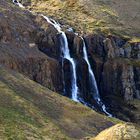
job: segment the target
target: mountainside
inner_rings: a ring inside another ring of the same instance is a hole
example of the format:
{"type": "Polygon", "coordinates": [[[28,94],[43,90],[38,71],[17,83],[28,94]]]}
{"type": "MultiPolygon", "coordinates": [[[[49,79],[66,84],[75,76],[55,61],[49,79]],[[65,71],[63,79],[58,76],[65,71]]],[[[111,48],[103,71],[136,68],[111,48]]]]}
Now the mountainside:
{"type": "Polygon", "coordinates": [[[42,140],[85,140],[93,137],[93,140],[125,140],[125,135],[129,136],[129,140],[139,139],[140,123],[140,33],[139,18],[140,8],[140,4],[139,0],[121,0],[116,1],[114,0],[76,0],[21,0],[22,6],[18,5],[18,1],[2,0],[0,2],[0,139],[5,140],[9,139],[14,140],[29,140],[33,139],[42,140]],[[138,134],[134,139],[133,134],[136,133],[138,134]],[[114,116],[109,118],[105,115],[114,116]],[[124,123],[123,121],[132,122],[130,123],[124,123]],[[116,135],[117,131],[120,134],[116,135]]]}
{"type": "Polygon", "coordinates": [[[140,4],[139,0],[86,0],[63,0],[65,1],[57,0],[46,0],[48,1],[43,0],[37,1],[39,0],[31,0],[31,4],[29,4],[29,8],[34,11],[37,12],[41,12],[47,15],[51,16],[65,24],[67,24],[74,28],[78,31],[83,33],[92,33],[97,31],[97,32],[101,31],[108,34],[115,34],[120,35],[124,37],[131,37],[132,40],[135,41],[139,40],[140,32],[140,10],[139,6],[140,4]]]}
{"type": "MultiPolygon", "coordinates": [[[[140,12],[139,7],[140,3],[139,0],[132,1],[128,0],[115,1],[115,0],[106,1],[102,0],[72,0],[60,1],[62,0],[40,1],[32,0],[30,4],[26,6],[35,12],[42,13],[48,16],[52,17],[57,20],[62,24],[64,28],[72,27],[78,32],[84,36],[88,49],[90,59],[95,75],[100,92],[100,93],[115,116],[128,121],[130,120],[135,122],[139,121],[140,116],[139,111],[139,104],[140,92],[140,87],[139,83],[140,79],[139,75],[140,67],[140,39],[139,41],[140,33],[139,24],[140,19],[139,15],[140,12]],[[124,100],[129,101],[125,102],[124,100]]],[[[74,37],[69,33],[67,33],[68,39],[69,39],[70,47],[74,54],[78,57],[82,55],[82,47],[80,39],[73,39],[74,37]],[[77,50],[74,48],[77,47],[77,50]]],[[[82,60],[78,60],[78,74],[82,68],[81,73],[86,73],[86,67],[82,60]]],[[[87,82],[82,82],[87,80],[85,74],[83,77],[83,81],[79,77],[79,82],[85,92],[88,89],[87,82]]],[[[85,98],[92,99],[86,95],[85,98]]]]}
{"type": "MultiPolygon", "coordinates": [[[[0,59],[0,63],[5,65],[11,69],[17,70],[20,72],[25,74],[25,75],[43,85],[46,85],[51,89],[55,91],[62,91],[63,88],[61,82],[61,70],[60,72],[61,67],[56,59],[50,57],[39,51],[37,43],[43,40],[45,44],[46,43],[44,38],[44,41],[43,38],[45,34],[49,36],[50,40],[49,45],[53,44],[52,40],[51,39],[52,36],[56,36],[56,30],[48,24],[47,23],[41,16],[37,16],[33,15],[28,11],[20,8],[16,6],[10,1],[1,1],[0,10],[1,8],[0,25],[1,32],[0,37],[0,53],[1,57],[0,59]]],[[[56,53],[56,50],[54,49],[54,53],[56,53]]]]}
{"type": "Polygon", "coordinates": [[[0,139],[10,139],[14,140],[16,139],[20,140],[25,139],[50,139],[54,140],[63,139],[78,139],[83,138],[87,136],[93,136],[104,129],[109,127],[118,122],[118,120],[109,118],[99,114],[92,110],[78,103],[76,103],[51,91],[21,75],[14,71],[10,71],[0,66],[0,125],[0,139]]]}
{"type": "Polygon", "coordinates": [[[140,136],[138,131],[136,127],[131,124],[127,124],[128,123],[124,124],[118,124],[110,128],[105,130],[102,132],[96,137],[92,139],[89,140],[129,140],[127,139],[132,140],[139,140],[140,136]],[[133,135],[132,133],[133,131],[133,135]]]}

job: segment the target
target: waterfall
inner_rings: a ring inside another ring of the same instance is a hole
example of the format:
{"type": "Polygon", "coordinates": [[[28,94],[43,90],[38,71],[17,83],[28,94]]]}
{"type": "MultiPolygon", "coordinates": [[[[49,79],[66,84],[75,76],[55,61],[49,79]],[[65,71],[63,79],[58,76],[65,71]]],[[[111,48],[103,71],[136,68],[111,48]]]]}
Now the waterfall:
{"type": "MultiPolygon", "coordinates": [[[[61,33],[62,38],[61,42],[62,48],[63,58],[69,60],[72,66],[72,74],[73,72],[72,77],[72,91],[71,96],[72,94],[72,99],[77,102],[78,102],[78,89],[77,82],[76,69],[76,65],[74,60],[70,55],[69,49],[68,47],[68,43],[66,35],[62,30],[59,23],[58,23],[54,20],[50,18],[46,17],[48,16],[40,15],[45,19],[46,19],[49,24],[53,25],[56,30],[60,33],[61,33]]],[[[18,5],[19,7],[24,8],[24,6],[17,0],[12,0],[14,4],[18,5]]]]}
{"type": "MultiPolygon", "coordinates": [[[[66,35],[62,30],[60,24],[56,22],[56,21],[52,19],[47,17],[48,16],[41,15],[42,17],[58,31],[58,33],[60,33],[62,38],[61,40],[61,44],[63,56],[63,59],[68,59],[72,66],[72,88],[71,92],[72,90],[71,96],[72,94],[72,99],[77,102],[79,102],[78,95],[77,77],[76,72],[76,65],[74,60],[70,55],[70,53],[68,45],[68,41],[66,35]]],[[[88,66],[89,76],[92,86],[91,91],[93,95],[94,98],[99,106],[100,107],[101,107],[103,112],[107,114],[108,116],[112,117],[112,115],[106,111],[106,107],[102,102],[100,98],[100,95],[99,94],[97,85],[94,74],[92,71],[91,66],[89,62],[87,53],[86,48],[86,46],[83,38],[81,37],[83,41],[83,48],[84,58],[87,63],[88,66]]],[[[14,4],[15,4],[22,8],[26,8],[17,0],[12,0],[14,4]]],[[[84,102],[84,100],[82,99],[80,99],[80,103],[81,102],[86,105],[88,106],[88,103],[84,102]]],[[[73,31],[73,29],[71,28],[67,29],[70,31],[73,31]]],[[[76,33],[74,34],[78,36],[78,34],[76,33]]],[[[94,109],[94,106],[90,107],[94,109]]],[[[30,10],[29,12],[31,12],[30,10]]]]}
{"type": "Polygon", "coordinates": [[[99,106],[102,108],[103,112],[107,114],[108,116],[112,117],[112,115],[106,111],[106,106],[102,103],[99,93],[97,85],[94,74],[92,70],[91,65],[90,65],[88,57],[85,43],[83,38],[81,36],[81,38],[83,41],[83,50],[84,58],[87,63],[88,66],[89,76],[91,84],[91,85],[90,89],[92,93],[94,98],[99,106]]]}
{"type": "Polygon", "coordinates": [[[72,77],[72,94],[71,92],[72,98],[73,100],[78,102],[78,89],[77,82],[76,69],[76,65],[74,60],[70,55],[70,53],[68,45],[68,41],[66,35],[62,30],[60,26],[60,24],[58,24],[55,20],[51,19],[50,19],[47,17],[43,15],[42,15],[47,21],[49,23],[54,26],[59,33],[61,33],[62,38],[61,43],[62,47],[61,45],[62,48],[63,58],[69,60],[70,64],[71,62],[72,68],[72,74],[73,72],[72,77]]]}
{"type": "Polygon", "coordinates": [[[69,51],[67,38],[64,32],[62,32],[62,40],[63,38],[62,43],[62,47],[63,45],[62,51],[65,59],[69,60],[72,65],[72,70],[73,74],[72,79],[72,98],[73,100],[78,102],[78,91],[77,80],[76,69],[76,65],[74,59],[70,56],[70,52],[69,51]]]}
{"type": "Polygon", "coordinates": [[[95,77],[91,68],[91,66],[89,62],[87,53],[86,48],[86,46],[84,41],[82,38],[83,42],[83,48],[84,58],[88,65],[88,67],[89,75],[91,80],[92,86],[95,88],[92,90],[96,91],[94,93],[94,97],[98,104],[99,104],[101,100],[100,99],[98,90],[97,85],[95,78],[95,77]]]}
{"type": "Polygon", "coordinates": [[[26,8],[17,0],[12,0],[14,4],[15,4],[22,8],[26,8]]]}

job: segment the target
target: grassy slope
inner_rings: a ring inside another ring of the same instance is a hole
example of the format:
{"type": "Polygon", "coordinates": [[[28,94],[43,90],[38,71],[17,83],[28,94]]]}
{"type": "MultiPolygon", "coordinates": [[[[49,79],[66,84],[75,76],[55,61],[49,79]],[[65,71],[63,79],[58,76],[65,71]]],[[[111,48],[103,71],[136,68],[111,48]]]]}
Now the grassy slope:
{"type": "Polygon", "coordinates": [[[8,71],[0,66],[0,139],[5,139],[10,138],[14,140],[31,139],[49,139],[53,140],[64,139],[75,139],[73,138],[79,139],[88,136],[95,135],[104,129],[115,124],[120,121],[114,119],[108,118],[95,112],[88,108],[78,103],[76,103],[49,90],[19,74],[13,71],[8,71]]]}
{"type": "MultiPolygon", "coordinates": [[[[13,71],[9,71],[4,68],[0,67],[0,139],[4,140],[9,139],[13,140],[38,139],[36,140],[43,139],[51,140],[72,139],[78,139],[82,138],[86,136],[93,136],[95,135],[104,129],[120,121],[114,119],[108,118],[95,112],[88,108],[87,108],[80,104],[74,102],[51,91],[28,79],[20,74],[13,71]]],[[[74,5],[70,2],[70,6],[74,5]]],[[[76,27],[78,30],[78,25],[76,27]]]]}
{"type": "Polygon", "coordinates": [[[69,24],[70,26],[75,27],[77,31],[89,32],[98,31],[100,30],[108,34],[112,33],[115,34],[123,36],[131,37],[132,38],[133,36],[133,41],[140,41],[139,37],[140,35],[140,22],[139,24],[140,18],[140,7],[139,9],[140,1],[138,0],[105,0],[68,0],[64,1],[56,0],[32,0],[31,9],[37,12],[42,12],[47,15],[52,16],[60,21],[65,24],[69,24]]]}

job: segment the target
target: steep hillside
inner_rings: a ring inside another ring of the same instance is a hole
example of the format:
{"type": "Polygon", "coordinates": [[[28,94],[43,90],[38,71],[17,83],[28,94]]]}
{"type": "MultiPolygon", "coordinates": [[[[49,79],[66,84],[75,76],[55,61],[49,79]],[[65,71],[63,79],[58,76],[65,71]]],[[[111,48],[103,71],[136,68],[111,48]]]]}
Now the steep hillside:
{"type": "Polygon", "coordinates": [[[26,7],[25,9],[19,7],[10,0],[1,0],[0,3],[0,139],[5,140],[9,139],[14,140],[29,140],[33,139],[40,140],[72,140],[89,139],[85,137],[95,137],[99,140],[103,137],[109,139],[113,139],[112,134],[115,138],[116,130],[124,137],[126,133],[121,129],[125,129],[127,132],[131,131],[130,136],[139,131],[139,128],[133,129],[135,124],[140,125],[140,52],[139,34],[140,32],[139,19],[139,1],[135,0],[135,2],[122,0],[114,1],[116,0],[76,0],[20,0],[26,7]],[[97,81],[97,87],[100,94],[101,104],[105,104],[106,110],[116,117],[126,121],[136,123],[131,125],[127,124],[120,124],[113,126],[121,121],[114,118],[110,118],[105,116],[102,108],[98,104],[94,97],[93,91],[91,92],[90,87],[92,87],[89,74],[89,66],[95,75],[94,86],[97,81]],[[93,108],[84,107],[81,103],[77,103],[61,95],[64,95],[71,98],[72,82],[72,78],[74,74],[71,61],[63,57],[63,48],[66,44],[71,57],[75,65],[76,84],[79,89],[77,93],[78,97],[83,99],[85,104],[93,108]],[[41,14],[42,13],[54,18],[62,23],[64,32],[61,32],[53,25],[55,21],[51,19],[49,23],[41,14]],[[64,30],[69,27],[72,27],[83,36],[82,37],[69,30],[64,30]],[[84,46],[89,60],[89,64],[84,59],[84,46]],[[100,132],[108,127],[110,129],[100,132]],[[63,33],[66,38],[62,38],[63,33]],[[33,12],[27,10],[27,8],[33,11],[33,12]],[[101,113],[94,112],[95,110],[101,113]],[[100,133],[97,137],[94,136],[100,133]]]}
{"type": "MultiPolygon", "coordinates": [[[[49,24],[39,15],[33,14],[26,10],[18,7],[13,4],[10,0],[5,1],[0,1],[0,9],[1,13],[0,20],[1,20],[0,25],[1,32],[0,33],[0,63],[4,65],[10,69],[13,69],[25,75],[29,78],[52,90],[61,94],[64,94],[63,72],[60,54],[61,53],[60,42],[61,42],[60,37],[61,36],[54,27],[49,24]]],[[[139,72],[140,66],[139,57],[140,50],[139,43],[132,43],[125,39],[118,36],[105,35],[101,33],[99,34],[95,34],[85,35],[84,38],[86,43],[91,65],[95,74],[95,77],[99,88],[100,94],[104,102],[108,108],[107,109],[113,113],[117,117],[127,121],[139,122],[140,114],[139,108],[140,88],[140,76],[139,72]]],[[[88,91],[89,87],[88,80],[87,66],[83,59],[83,54],[82,49],[83,47],[81,38],[77,36],[71,32],[66,32],[68,40],[70,50],[75,57],[77,62],[77,68],[78,84],[81,89],[81,96],[87,101],[94,104],[95,103],[88,91]]],[[[70,78],[71,80],[70,66],[68,61],[66,61],[65,64],[67,88],[70,89],[70,78]]],[[[65,95],[71,97],[68,91],[65,95]]],[[[72,4],[72,0],[70,4],[72,4]]]]}
{"type": "Polygon", "coordinates": [[[78,139],[83,138],[87,136],[93,136],[104,129],[109,127],[118,122],[118,120],[105,117],[86,107],[85,107],[79,103],[76,103],[51,91],[21,75],[14,71],[10,71],[0,66],[0,139],[22,140],[29,139],[35,139],[39,140],[43,139],[47,140],[49,139],[53,140],[72,139],[78,139]]]}
{"type": "MultiPolygon", "coordinates": [[[[103,99],[109,107],[111,111],[116,116],[124,120],[136,122],[139,122],[140,114],[139,108],[140,88],[140,73],[139,75],[140,67],[140,21],[140,12],[139,8],[140,2],[139,0],[106,0],[63,0],[65,1],[57,0],[44,0],[40,1],[36,0],[32,0],[28,7],[30,10],[50,16],[59,21],[65,28],[72,27],[78,32],[85,35],[85,38],[90,58],[97,82],[99,87],[100,93],[103,99]]],[[[72,42],[72,38],[69,42],[71,43],[70,46],[76,55],[81,55],[82,53],[80,52],[81,48],[80,42],[77,38],[77,43],[74,42],[76,39],[72,42]],[[75,51],[75,45],[78,49],[75,51]]],[[[79,62],[82,69],[81,73],[86,73],[86,67],[83,62],[79,62]]],[[[79,83],[85,87],[86,87],[84,82],[79,83]]],[[[70,39],[72,35],[67,34],[70,39]]]]}
{"type": "Polygon", "coordinates": [[[0,1],[0,10],[1,14],[0,19],[0,53],[0,63],[10,68],[10,69],[14,69],[22,73],[30,78],[54,91],[58,91],[58,92],[62,93],[63,87],[61,83],[62,79],[61,73],[61,65],[60,65],[58,60],[43,53],[38,49],[38,45],[41,41],[52,50],[51,56],[58,53],[56,49],[52,49],[54,46],[54,48],[58,46],[57,35],[57,31],[51,26],[40,16],[34,15],[29,12],[29,11],[22,9],[17,6],[14,5],[11,1],[7,0],[8,1],[0,1]],[[52,41],[54,38],[55,42],[52,41]]]}
{"type": "Polygon", "coordinates": [[[57,0],[31,0],[31,5],[28,7],[32,10],[40,13],[41,12],[47,15],[51,16],[65,24],[67,24],[73,27],[75,27],[76,30],[80,32],[89,33],[102,31],[108,34],[117,34],[126,37],[130,36],[133,41],[137,41],[139,40],[140,32],[140,22],[139,24],[140,18],[140,7],[139,9],[140,1],[138,0],[86,0],[63,0],[65,1],[57,0]]]}
{"type": "Polygon", "coordinates": [[[110,128],[105,130],[99,134],[99,135],[92,139],[90,140],[139,140],[140,138],[139,128],[136,127],[131,124],[127,124],[128,123],[124,124],[118,124],[110,128]],[[132,133],[133,131],[133,135],[132,133]]]}

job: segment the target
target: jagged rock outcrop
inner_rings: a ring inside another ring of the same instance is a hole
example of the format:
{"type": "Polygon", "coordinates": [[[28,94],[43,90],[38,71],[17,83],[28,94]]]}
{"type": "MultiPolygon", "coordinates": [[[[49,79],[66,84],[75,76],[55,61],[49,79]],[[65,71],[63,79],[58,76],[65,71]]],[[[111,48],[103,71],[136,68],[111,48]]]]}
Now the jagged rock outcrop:
{"type": "Polygon", "coordinates": [[[58,35],[56,30],[44,20],[41,16],[34,15],[29,12],[26,10],[22,10],[17,7],[12,5],[7,1],[1,1],[0,3],[0,7],[6,10],[2,12],[0,16],[0,50],[0,63],[3,65],[7,66],[8,68],[16,70],[24,74],[30,78],[54,91],[58,91],[59,93],[63,93],[62,74],[62,70],[61,72],[62,67],[58,60],[56,58],[58,54],[58,45],[57,37],[58,35]],[[43,52],[46,48],[50,54],[46,55],[40,51],[38,50],[44,49],[43,52]],[[13,12],[8,12],[11,11],[13,12]]]}
{"type": "Polygon", "coordinates": [[[136,81],[134,80],[135,74],[138,75],[136,70],[134,74],[134,69],[137,64],[138,64],[139,60],[139,47],[140,43],[135,43],[135,45],[127,42],[124,40],[113,37],[106,37],[102,35],[95,35],[91,36],[87,36],[86,38],[89,54],[92,58],[91,61],[95,61],[95,67],[98,67],[96,63],[100,63],[99,64],[101,70],[98,69],[100,68],[94,68],[96,74],[99,70],[102,78],[100,78],[98,75],[97,79],[98,83],[101,82],[99,79],[103,79],[102,80],[102,84],[106,84],[101,87],[102,88],[103,86],[103,91],[104,93],[115,94],[115,91],[119,92],[118,93],[122,92],[121,95],[127,100],[132,100],[135,95],[136,91],[135,84],[136,81]],[[117,85],[117,81],[113,81],[116,80],[121,83],[120,84],[119,86],[115,86],[117,85]],[[119,91],[114,87],[120,88],[120,90],[119,91]],[[96,61],[100,59],[100,62],[96,61]],[[128,89],[128,88],[132,88],[133,89],[128,89]],[[126,49],[126,45],[128,46],[126,49]]]}
{"type": "Polygon", "coordinates": [[[89,94],[88,90],[89,92],[89,77],[88,68],[87,64],[84,59],[78,59],[77,64],[77,79],[79,90],[80,95],[79,95],[81,99],[84,99],[84,101],[88,101],[92,100],[90,95],[89,94]]]}
{"type": "Polygon", "coordinates": [[[30,139],[37,140],[78,140],[82,139],[87,136],[94,136],[105,129],[110,127],[116,124],[117,119],[113,118],[109,118],[96,112],[85,106],[79,103],[76,103],[67,98],[60,95],[42,86],[31,80],[27,77],[15,71],[7,69],[0,65],[0,123],[1,121],[0,128],[0,139],[4,140],[5,139],[17,139],[19,140],[24,139],[32,140],[30,139]]]}
{"type": "Polygon", "coordinates": [[[72,75],[71,77],[72,71],[72,66],[70,62],[66,59],[64,59],[62,63],[63,63],[63,75],[64,89],[64,95],[71,98],[72,97],[71,92],[72,94],[72,75]]]}
{"type": "Polygon", "coordinates": [[[97,35],[90,35],[85,37],[88,48],[89,57],[92,64],[93,68],[95,74],[102,99],[106,102],[106,105],[110,106],[110,108],[112,112],[116,116],[124,119],[125,120],[131,120],[136,121],[139,117],[132,111],[135,107],[130,102],[134,100],[135,99],[139,99],[139,84],[140,80],[139,77],[140,64],[139,66],[140,61],[139,56],[140,55],[139,48],[140,43],[132,43],[125,39],[122,39],[118,37],[113,36],[97,35]],[[119,114],[125,114],[124,116],[119,114]],[[133,108],[128,108],[131,106],[133,108]]]}
{"type": "MultiPolygon", "coordinates": [[[[22,10],[9,3],[9,1],[0,1],[0,11],[2,10],[0,17],[0,65],[3,65],[0,69],[1,75],[0,74],[1,101],[2,115],[1,117],[2,127],[7,128],[1,131],[5,135],[10,137],[12,135],[18,139],[22,138],[17,133],[24,135],[22,137],[28,137],[27,129],[29,128],[30,136],[42,139],[47,135],[44,132],[48,134],[48,131],[54,132],[49,136],[57,139],[80,139],[88,135],[95,135],[104,129],[116,124],[117,119],[109,119],[77,103],[73,103],[64,97],[60,97],[47,89],[28,79],[29,78],[52,90],[69,97],[71,97],[71,83],[72,67],[70,62],[66,59],[62,59],[61,40],[61,34],[40,15],[32,14],[28,11],[23,9],[22,10]],[[9,128],[9,122],[12,123],[14,129],[9,128]],[[5,67],[15,70],[13,71],[5,69],[5,67]],[[17,71],[25,75],[25,77],[17,73],[17,71]],[[10,133],[13,129],[17,131],[10,133]],[[59,132],[61,136],[57,137],[59,132]],[[10,115],[4,113],[9,113],[11,110],[10,115]],[[9,133],[6,132],[8,127],[9,133]],[[19,132],[16,128],[21,129],[19,132]],[[51,128],[47,128],[49,124],[51,128]],[[8,118],[12,115],[11,119],[8,118]],[[31,127],[35,124],[35,127],[31,127]],[[39,131],[35,128],[39,128],[39,131]],[[55,134],[57,136],[51,136],[55,134]],[[23,120],[24,126],[22,123],[23,120]]],[[[127,40],[116,36],[106,36],[102,34],[97,35],[90,35],[85,37],[89,58],[96,77],[101,97],[103,101],[114,116],[128,121],[132,121],[139,124],[140,120],[139,107],[136,101],[132,104],[133,100],[140,98],[140,43],[131,43],[127,40]]],[[[76,65],[77,80],[79,89],[79,95],[86,103],[97,108],[99,107],[93,97],[93,92],[90,94],[90,80],[87,62],[83,58],[83,39],[75,34],[75,33],[67,31],[66,34],[68,39],[68,43],[71,55],[74,58],[76,65]]],[[[121,135],[124,131],[130,131],[127,126],[117,126],[121,135]]],[[[109,129],[109,133],[113,133],[114,131],[109,129]]],[[[107,139],[110,139],[111,135],[107,135],[107,139]]],[[[134,131],[135,135],[138,131],[134,131]]],[[[129,127],[133,129],[135,127],[129,127]]]]}
{"type": "Polygon", "coordinates": [[[136,66],[134,68],[134,74],[135,72],[134,78],[136,89],[136,95],[135,93],[136,98],[140,99],[140,81],[139,83],[140,79],[140,67],[136,66]]]}

